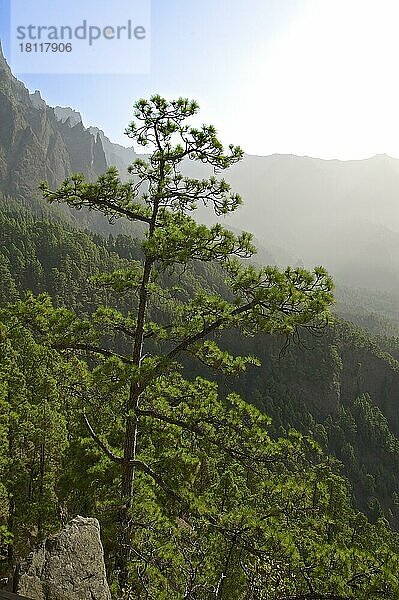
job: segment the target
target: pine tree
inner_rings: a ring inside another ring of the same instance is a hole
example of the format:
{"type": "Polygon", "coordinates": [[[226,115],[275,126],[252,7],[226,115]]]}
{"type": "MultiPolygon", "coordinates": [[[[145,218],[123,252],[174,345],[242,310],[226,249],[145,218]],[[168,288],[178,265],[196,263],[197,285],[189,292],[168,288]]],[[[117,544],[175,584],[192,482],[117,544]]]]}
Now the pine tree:
{"type": "Polygon", "coordinates": [[[282,271],[274,267],[258,269],[244,261],[255,252],[249,233],[236,235],[218,223],[208,227],[198,223],[190,216],[200,204],[208,206],[217,217],[236,211],[242,200],[218,174],[243,158],[243,150],[231,144],[225,152],[213,126],[192,127],[187,121],[199,111],[196,103],[182,98],[170,102],[156,95],[149,100],[139,100],[135,105],[135,120],[128,127],[127,134],[149,154],[136,159],[130,169],[132,180],[122,184],[115,168],[111,168],[94,183],[86,182],[82,175],[73,175],[57,190],[52,192],[44,182],[41,187],[45,197],[51,202],[64,202],[78,209],[84,207],[102,212],[112,222],[120,218],[139,223],[146,228],[141,260],[131,261],[131,267],[97,277],[97,284],[109,287],[120,294],[130,294],[133,310],[125,314],[111,307],[98,309],[89,324],[70,325],[58,336],[57,347],[89,353],[93,357],[102,357],[108,365],[118,363],[119,379],[126,392],[120,415],[123,429],[122,448],[114,450],[93,427],[86,414],[86,423],[93,438],[104,454],[119,466],[121,505],[117,564],[121,592],[127,593],[134,526],[131,516],[137,473],[143,474],[175,501],[181,502],[184,491],[178,489],[178,481],[144,460],[148,438],[149,423],[164,423],[181,428],[189,435],[209,438],[223,451],[242,461],[251,460],[249,455],[230,446],[225,436],[233,428],[218,426],[219,415],[210,416],[211,404],[204,398],[205,411],[193,400],[197,413],[189,411],[186,416],[174,417],[173,407],[183,402],[180,390],[187,388],[186,405],[190,407],[190,399],[198,396],[178,371],[186,355],[227,374],[235,373],[258,361],[253,357],[233,357],[218,346],[217,338],[224,329],[240,330],[250,335],[260,331],[296,335],[301,327],[318,328],[329,320],[328,307],[333,300],[331,279],[322,267],[309,272],[301,268],[288,268],[282,271]],[[212,290],[199,289],[189,298],[182,289],[167,283],[171,276],[202,263],[215,263],[223,272],[229,287],[226,297],[212,290]],[[197,161],[206,164],[212,174],[204,179],[187,178],[182,172],[185,161],[197,161]],[[104,332],[113,333],[131,343],[132,351],[122,355],[116,347],[104,342],[104,332]]]}

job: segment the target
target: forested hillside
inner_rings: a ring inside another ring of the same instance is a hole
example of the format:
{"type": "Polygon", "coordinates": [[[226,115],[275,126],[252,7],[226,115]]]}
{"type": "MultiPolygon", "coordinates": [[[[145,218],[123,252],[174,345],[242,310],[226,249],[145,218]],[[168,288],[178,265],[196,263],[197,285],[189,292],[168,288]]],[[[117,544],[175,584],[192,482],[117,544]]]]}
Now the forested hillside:
{"type": "MultiPolygon", "coordinates": [[[[110,483],[114,478],[112,462],[101,460],[86,431],[81,414],[81,401],[77,386],[84,386],[87,375],[77,360],[64,360],[40,342],[46,327],[45,321],[52,318],[46,298],[37,303],[33,300],[2,310],[2,376],[7,385],[3,390],[1,405],[4,434],[0,460],[3,486],[2,538],[5,568],[45,534],[57,528],[59,521],[77,513],[98,515],[101,520],[108,565],[112,569],[114,518],[110,483]],[[22,325],[32,323],[34,318],[40,328],[36,333],[22,325]],[[11,493],[13,501],[8,515],[6,507],[11,493]]],[[[309,433],[345,463],[345,470],[355,487],[358,505],[366,510],[374,520],[384,513],[396,525],[396,497],[390,494],[396,485],[397,440],[375,403],[388,402],[381,407],[388,412],[397,376],[396,363],[382,352],[364,333],[345,323],[339,323],[316,340],[312,335],[303,340],[305,346],[292,346],[280,357],[284,340],[265,335],[240,340],[238,347],[235,336],[226,335],[225,343],[242,354],[258,354],[263,366],[251,368],[245,375],[229,381],[229,392],[236,390],[272,417],[271,440],[282,434],[291,437],[292,451],[298,460],[291,425],[309,433]],[[375,361],[379,366],[368,380],[362,376],[361,360],[366,366],[375,361]],[[392,389],[384,396],[384,382],[391,379],[392,389]],[[357,369],[357,387],[353,390],[353,372],[357,369]],[[362,392],[373,392],[372,400],[362,392]]],[[[1,305],[25,298],[27,289],[37,294],[48,290],[57,306],[67,306],[83,314],[92,312],[101,303],[116,302],[109,290],[93,286],[87,279],[94,274],[127,267],[138,255],[138,242],[125,236],[103,238],[58,222],[38,219],[19,203],[8,198],[2,201],[0,222],[2,279],[1,305]]],[[[395,540],[382,524],[378,534],[353,514],[345,501],[345,484],[336,476],[328,472],[334,491],[335,536],[361,536],[363,548],[358,556],[367,551],[376,554],[381,534],[393,561],[395,540]],[[354,520],[354,529],[345,530],[346,518],[354,520]]],[[[227,292],[218,267],[200,265],[177,279],[189,295],[195,287],[227,292]]],[[[116,424],[110,406],[96,422],[111,433],[116,424]]],[[[306,468],[308,485],[313,486],[310,465],[315,461],[315,477],[320,480],[322,463],[308,455],[306,468]]],[[[207,371],[187,362],[186,367],[192,374],[205,375],[207,371]]],[[[329,589],[323,568],[319,563],[321,586],[329,589]]],[[[299,511],[299,533],[304,538],[304,518],[299,511]]],[[[286,577],[292,577],[296,568],[290,558],[286,577]]],[[[282,521],[276,520],[276,532],[283,536],[282,521]]],[[[130,304],[119,297],[117,301],[121,310],[130,304]]],[[[321,505],[317,528],[325,517],[321,505]]],[[[307,530],[313,538],[315,523],[307,530]]],[[[293,501],[293,487],[286,490],[293,501]]],[[[302,487],[296,493],[304,500],[302,487]]],[[[172,569],[171,558],[163,557],[172,569]]],[[[291,516],[287,525],[295,527],[291,516]]],[[[187,549],[194,542],[185,540],[187,549]]]]}
{"type": "MultiPolygon", "coordinates": [[[[335,324],[317,337],[304,333],[300,341],[284,350],[285,338],[262,335],[252,338],[241,338],[237,345],[236,336],[225,335],[227,345],[234,353],[255,354],[261,359],[262,367],[254,367],[229,382],[228,389],[237,391],[272,417],[275,433],[295,427],[313,436],[344,464],[344,471],[351,481],[358,507],[374,517],[383,515],[395,525],[399,525],[399,517],[396,491],[399,487],[398,463],[399,457],[399,425],[397,414],[399,399],[399,364],[393,356],[399,356],[398,343],[392,338],[373,337],[359,327],[337,318],[335,324]]],[[[72,228],[64,223],[40,219],[15,200],[3,198],[0,204],[0,237],[4,242],[0,251],[1,271],[1,305],[24,298],[27,290],[36,294],[48,292],[56,305],[70,307],[79,312],[90,313],[100,304],[107,301],[107,290],[93,286],[89,280],[92,275],[125,267],[139,256],[139,242],[125,235],[104,237],[72,228]]],[[[227,291],[220,272],[216,267],[198,265],[194,273],[188,272],[179,280],[189,291],[202,285],[215,290],[227,291]]],[[[191,364],[189,368],[200,374],[207,373],[191,364]]]]}

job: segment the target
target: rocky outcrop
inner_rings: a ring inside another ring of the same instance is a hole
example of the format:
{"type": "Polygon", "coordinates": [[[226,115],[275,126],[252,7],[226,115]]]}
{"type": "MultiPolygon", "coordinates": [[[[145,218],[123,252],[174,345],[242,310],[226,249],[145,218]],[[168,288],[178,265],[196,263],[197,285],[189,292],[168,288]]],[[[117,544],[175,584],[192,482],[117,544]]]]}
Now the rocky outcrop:
{"type": "Polygon", "coordinates": [[[98,521],[92,518],[85,518],[78,516],[71,521],[61,532],[46,539],[20,566],[16,592],[33,600],[110,600],[111,596],[106,578],[102,544],[100,538],[100,529],[98,521]]]}
{"type": "Polygon", "coordinates": [[[39,90],[36,90],[34,93],[30,94],[30,99],[33,106],[39,110],[44,109],[46,108],[46,104],[44,100],[42,99],[41,94],[39,90]]]}
{"type": "Polygon", "coordinates": [[[82,172],[90,179],[95,179],[107,169],[107,163],[101,139],[85,129],[80,121],[73,126],[71,122],[64,123],[58,119],[53,109],[46,104],[38,92],[30,94],[24,85],[14,77],[5,59],[0,46],[0,189],[3,193],[26,199],[39,197],[38,188],[40,181],[47,180],[51,187],[56,187],[73,172],[82,172]]]}
{"type": "Polygon", "coordinates": [[[96,127],[89,127],[87,131],[91,132],[96,138],[98,136],[102,143],[107,161],[108,165],[117,167],[122,180],[128,180],[128,168],[139,156],[135,152],[133,147],[125,147],[119,144],[111,142],[108,137],[106,137],[103,131],[96,127]]]}
{"type": "Polygon", "coordinates": [[[78,123],[82,123],[82,117],[80,113],[76,111],[69,107],[56,106],[54,109],[54,114],[58,120],[64,123],[69,122],[69,125],[72,127],[78,124],[78,123]]]}

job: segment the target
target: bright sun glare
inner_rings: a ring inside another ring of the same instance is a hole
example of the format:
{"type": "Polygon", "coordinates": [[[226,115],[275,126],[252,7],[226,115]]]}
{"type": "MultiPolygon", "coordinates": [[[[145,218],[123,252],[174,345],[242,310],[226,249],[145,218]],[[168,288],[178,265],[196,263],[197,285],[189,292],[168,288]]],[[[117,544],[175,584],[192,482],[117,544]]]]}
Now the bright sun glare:
{"type": "Polygon", "coordinates": [[[247,83],[252,100],[261,98],[263,115],[253,115],[252,133],[242,131],[248,145],[263,155],[272,152],[309,153],[319,157],[360,158],[385,152],[399,158],[399,2],[395,0],[351,0],[310,0],[306,5],[306,10],[273,45],[267,44],[259,49],[260,61],[247,69],[247,83]],[[247,138],[256,135],[256,140],[247,138]]]}

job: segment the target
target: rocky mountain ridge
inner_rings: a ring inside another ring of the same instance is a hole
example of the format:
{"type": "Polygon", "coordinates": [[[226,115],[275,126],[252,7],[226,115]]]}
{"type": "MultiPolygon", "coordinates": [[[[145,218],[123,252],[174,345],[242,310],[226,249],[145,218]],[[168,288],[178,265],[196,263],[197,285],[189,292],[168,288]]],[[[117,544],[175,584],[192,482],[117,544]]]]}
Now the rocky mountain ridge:
{"type": "Polygon", "coordinates": [[[0,188],[3,193],[16,197],[33,198],[38,196],[37,187],[41,180],[45,179],[54,187],[72,172],[81,171],[89,178],[95,178],[107,168],[107,162],[101,139],[92,135],[84,128],[82,123],[76,123],[72,128],[69,123],[64,123],[57,118],[53,108],[49,107],[42,99],[38,91],[31,95],[26,87],[14,77],[5,59],[0,47],[0,188]]]}

